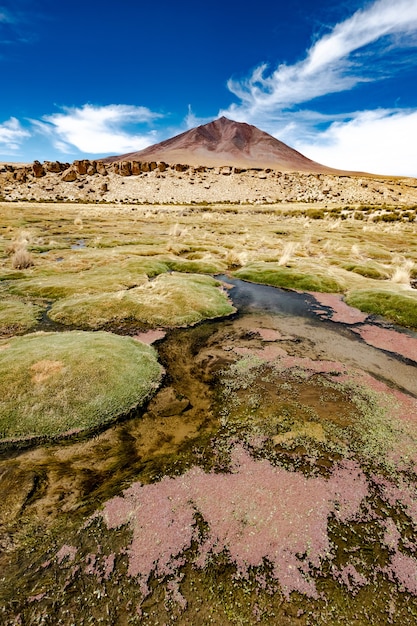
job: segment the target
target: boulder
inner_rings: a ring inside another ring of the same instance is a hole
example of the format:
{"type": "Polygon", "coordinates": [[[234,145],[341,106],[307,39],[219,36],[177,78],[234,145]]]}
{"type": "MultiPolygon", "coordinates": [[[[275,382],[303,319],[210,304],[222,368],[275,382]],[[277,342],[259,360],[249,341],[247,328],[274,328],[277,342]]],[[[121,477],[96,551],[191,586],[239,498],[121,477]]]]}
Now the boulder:
{"type": "Polygon", "coordinates": [[[160,172],[163,172],[167,170],[168,164],[164,162],[159,162],[158,164],[158,168],[160,172]]]}
{"type": "Polygon", "coordinates": [[[175,164],[175,171],[180,172],[184,172],[188,170],[189,168],[189,166],[184,164],[175,164]]]}
{"type": "Polygon", "coordinates": [[[77,173],[83,175],[87,174],[87,170],[88,166],[91,163],[87,160],[75,160],[73,163],[73,167],[77,173]]]}
{"type": "Polygon", "coordinates": [[[130,176],[132,173],[131,166],[131,162],[129,161],[121,161],[119,164],[119,174],[122,176],[130,176]]]}
{"type": "Polygon", "coordinates": [[[107,169],[104,163],[100,161],[99,160],[96,164],[96,169],[97,173],[103,176],[107,176],[107,169]]]}
{"type": "Polygon", "coordinates": [[[44,167],[47,172],[58,173],[61,171],[61,164],[57,161],[53,162],[47,161],[44,162],[44,167]]]}
{"type": "Polygon", "coordinates": [[[150,162],[149,165],[150,171],[152,171],[156,169],[157,167],[157,163],[155,162],[150,162]]]}
{"type": "Polygon", "coordinates": [[[14,177],[16,181],[21,182],[26,182],[27,180],[27,172],[26,168],[21,168],[17,170],[16,170],[14,174],[14,177]]]}
{"type": "Polygon", "coordinates": [[[33,173],[35,177],[35,178],[39,178],[45,176],[46,173],[44,168],[40,162],[36,160],[33,164],[32,167],[33,173]]]}
{"type": "Polygon", "coordinates": [[[142,172],[141,165],[142,165],[140,161],[132,161],[131,164],[131,171],[132,175],[140,175],[142,172]]]}
{"type": "Polygon", "coordinates": [[[78,176],[77,172],[74,166],[71,166],[71,167],[64,171],[62,175],[62,180],[65,182],[72,182],[76,180],[77,180],[78,176]]]}

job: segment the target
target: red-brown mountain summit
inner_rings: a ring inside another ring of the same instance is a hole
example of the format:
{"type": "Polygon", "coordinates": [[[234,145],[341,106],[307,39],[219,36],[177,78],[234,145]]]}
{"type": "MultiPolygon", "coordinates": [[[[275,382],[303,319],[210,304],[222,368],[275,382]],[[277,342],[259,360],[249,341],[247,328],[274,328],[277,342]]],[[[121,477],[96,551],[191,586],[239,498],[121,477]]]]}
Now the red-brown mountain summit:
{"type": "Polygon", "coordinates": [[[227,165],[245,168],[269,168],[278,170],[329,173],[340,173],[339,171],[327,167],[309,159],[287,145],[265,132],[252,125],[231,120],[222,117],[214,121],[197,127],[162,142],[139,151],[118,156],[106,157],[105,162],[134,160],[141,161],[163,161],[170,164],[182,163],[195,166],[202,165],[214,167],[227,165]]]}

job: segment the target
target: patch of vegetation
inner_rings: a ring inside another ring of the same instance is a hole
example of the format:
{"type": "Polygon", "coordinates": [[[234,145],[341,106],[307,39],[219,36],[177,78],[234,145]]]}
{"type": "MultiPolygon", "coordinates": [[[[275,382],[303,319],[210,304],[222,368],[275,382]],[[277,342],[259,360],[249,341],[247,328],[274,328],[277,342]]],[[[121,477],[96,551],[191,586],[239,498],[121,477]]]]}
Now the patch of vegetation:
{"type": "Polygon", "coordinates": [[[15,294],[55,299],[68,297],[78,294],[90,294],[117,291],[138,286],[146,282],[149,277],[153,277],[168,270],[168,266],[159,260],[155,260],[147,258],[138,258],[125,261],[115,262],[100,266],[84,271],[63,273],[59,270],[49,275],[40,275],[35,278],[20,279],[19,282],[10,286],[10,291],[15,294]]]}
{"type": "Polygon", "coordinates": [[[239,439],[250,445],[255,441],[255,448],[274,461],[279,457],[280,461],[308,472],[313,468],[323,473],[330,465],[332,459],[353,455],[374,467],[395,473],[398,451],[407,458],[407,449],[415,448],[415,429],[404,426],[395,416],[397,406],[394,400],[387,394],[375,391],[353,378],[342,382],[338,380],[339,373],[310,376],[297,367],[282,372],[279,364],[264,363],[260,357],[250,355],[235,363],[222,373],[221,383],[222,387],[218,400],[223,430],[217,438],[217,450],[221,450],[225,459],[229,453],[230,442],[239,439]]]}
{"type": "Polygon", "coordinates": [[[336,280],[325,275],[302,273],[291,268],[283,267],[273,263],[253,263],[233,273],[237,278],[257,283],[265,284],[283,288],[332,293],[343,291],[343,286],[336,280]]]}
{"type": "Polygon", "coordinates": [[[141,404],[155,391],[161,378],[162,371],[154,349],[131,338],[118,336],[103,332],[92,333],[78,331],[63,333],[38,333],[0,342],[0,435],[1,439],[57,436],[70,431],[81,431],[103,424],[141,404]]]}
{"type": "Polygon", "coordinates": [[[226,265],[220,261],[208,260],[204,259],[167,259],[166,262],[171,270],[179,272],[205,274],[218,274],[224,272],[226,269],[226,265]]]}
{"type": "Polygon", "coordinates": [[[365,312],[382,316],[402,326],[413,328],[417,328],[417,295],[384,291],[356,290],[348,293],[345,299],[346,303],[365,312]]]}
{"type": "Polygon", "coordinates": [[[380,269],[374,265],[366,264],[361,264],[349,263],[342,266],[347,270],[355,273],[365,277],[377,280],[388,280],[389,276],[386,271],[380,269]]]}
{"type": "Polygon", "coordinates": [[[154,280],[136,288],[115,293],[107,293],[86,297],[67,298],[55,303],[50,312],[51,319],[66,324],[73,324],[90,328],[100,328],[107,324],[127,320],[134,320],[150,327],[175,327],[191,325],[203,320],[229,315],[235,311],[225,293],[220,288],[220,283],[211,277],[194,274],[173,273],[160,275],[154,280]]]}
{"type": "Polygon", "coordinates": [[[26,331],[35,326],[42,313],[42,307],[29,303],[25,303],[18,300],[8,299],[0,300],[0,334],[7,335],[18,334],[26,331]]]}

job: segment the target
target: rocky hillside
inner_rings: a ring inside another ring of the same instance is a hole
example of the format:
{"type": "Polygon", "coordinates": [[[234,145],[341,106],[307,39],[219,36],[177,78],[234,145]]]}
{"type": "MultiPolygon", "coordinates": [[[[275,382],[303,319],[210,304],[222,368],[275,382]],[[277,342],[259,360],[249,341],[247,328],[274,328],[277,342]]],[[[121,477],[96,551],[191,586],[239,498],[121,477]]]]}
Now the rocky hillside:
{"type": "Polygon", "coordinates": [[[181,164],[169,165],[165,162],[128,160],[106,163],[101,161],[79,160],[72,163],[46,162],[42,164],[37,161],[30,165],[14,164],[0,164],[0,199],[7,201],[20,200],[49,201],[116,202],[153,203],[210,203],[223,202],[240,203],[323,202],[331,204],[370,204],[377,205],[390,204],[411,205],[417,203],[417,178],[377,177],[369,175],[341,175],[300,172],[283,172],[278,170],[253,168],[193,166],[181,164]]]}

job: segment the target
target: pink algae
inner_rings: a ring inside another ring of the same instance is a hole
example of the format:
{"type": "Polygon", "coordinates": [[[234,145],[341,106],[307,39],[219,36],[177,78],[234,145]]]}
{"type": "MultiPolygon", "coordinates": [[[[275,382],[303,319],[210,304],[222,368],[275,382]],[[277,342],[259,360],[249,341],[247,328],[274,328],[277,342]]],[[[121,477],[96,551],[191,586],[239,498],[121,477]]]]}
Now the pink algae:
{"type": "Polygon", "coordinates": [[[390,567],[387,574],[392,578],[392,574],[404,589],[413,595],[417,595],[417,563],[415,559],[407,555],[397,551],[391,559],[390,567]]]}
{"type": "Polygon", "coordinates": [[[58,552],[56,556],[58,564],[61,564],[64,560],[68,558],[69,563],[70,562],[74,561],[77,551],[77,548],[74,546],[64,544],[58,552]]]}
{"type": "Polygon", "coordinates": [[[252,331],[260,335],[261,339],[266,342],[282,340],[292,338],[287,336],[283,336],[279,331],[274,329],[260,328],[254,328],[252,331]]]}
{"type": "Polygon", "coordinates": [[[353,330],[367,343],[377,348],[398,354],[404,357],[417,362],[417,338],[411,336],[394,330],[386,329],[371,325],[365,325],[353,330]]]}
{"type": "Polygon", "coordinates": [[[342,581],[349,591],[355,595],[359,590],[362,587],[369,583],[368,579],[357,571],[357,569],[351,564],[349,564],[340,570],[340,571],[336,576],[342,581]]]}
{"type": "Polygon", "coordinates": [[[234,352],[242,356],[254,355],[262,359],[263,361],[268,362],[274,361],[279,358],[287,356],[288,353],[280,347],[272,344],[273,345],[269,345],[262,349],[257,349],[245,347],[238,347],[234,348],[234,352]]]}
{"type": "Polygon", "coordinates": [[[348,460],[340,465],[329,480],[319,477],[308,478],[301,474],[273,466],[267,460],[253,460],[242,447],[238,446],[234,450],[233,473],[227,474],[206,473],[196,466],[178,478],[165,478],[158,483],[149,485],[134,484],[120,497],[114,498],[106,503],[103,516],[108,528],[116,528],[128,523],[133,531],[133,540],[128,549],[130,575],[137,578],[143,594],[148,593],[148,579],[153,572],[157,577],[176,576],[184,560],[183,554],[195,540],[199,548],[193,565],[203,568],[212,556],[225,552],[236,566],[238,575],[247,576],[250,568],[264,565],[266,561],[272,565],[272,575],[279,583],[287,598],[293,590],[311,597],[317,597],[313,575],[325,559],[331,558],[331,547],[327,531],[328,520],[332,515],[343,522],[356,519],[360,512],[361,503],[368,493],[366,478],[356,463],[348,460]],[[195,517],[198,511],[209,529],[201,537],[195,517]]]}
{"type": "Polygon", "coordinates": [[[156,341],[163,339],[166,335],[166,331],[159,329],[150,329],[152,330],[142,332],[137,334],[138,335],[133,336],[133,339],[149,345],[154,343],[156,341]]]}
{"type": "Polygon", "coordinates": [[[331,309],[331,314],[330,319],[334,322],[340,322],[346,324],[351,324],[362,323],[367,319],[368,315],[355,308],[348,305],[343,301],[342,296],[335,294],[312,292],[312,294],[317,301],[322,305],[331,309]]]}

